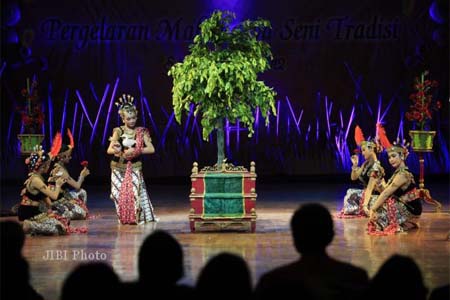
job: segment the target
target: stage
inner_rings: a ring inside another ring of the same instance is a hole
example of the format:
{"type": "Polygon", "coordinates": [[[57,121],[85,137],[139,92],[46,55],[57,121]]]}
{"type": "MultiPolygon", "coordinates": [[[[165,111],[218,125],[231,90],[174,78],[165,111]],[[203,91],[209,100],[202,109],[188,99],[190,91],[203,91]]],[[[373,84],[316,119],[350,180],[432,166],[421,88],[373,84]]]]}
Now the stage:
{"type": "MultiPolygon", "coordinates": [[[[98,260],[110,263],[123,281],[135,280],[137,273],[137,257],[141,243],[145,237],[155,229],[166,230],[175,236],[182,245],[184,251],[185,267],[184,283],[193,285],[200,270],[210,257],[223,251],[235,253],[244,257],[248,264],[255,283],[262,274],[275,267],[290,262],[298,257],[292,243],[289,226],[290,218],[293,212],[301,203],[312,202],[319,202],[327,206],[333,215],[341,207],[344,194],[349,184],[323,184],[314,182],[265,183],[257,184],[257,224],[255,233],[222,232],[218,233],[190,233],[188,217],[189,209],[189,185],[184,183],[172,184],[156,184],[149,181],[148,188],[159,222],[135,226],[118,224],[113,204],[109,199],[109,185],[87,185],[88,205],[90,209],[91,219],[84,221],[72,221],[73,227],[88,226],[88,233],[57,237],[27,237],[23,253],[30,264],[33,287],[47,299],[57,299],[64,279],[70,270],[80,263],[98,260]]],[[[420,224],[420,229],[410,233],[391,236],[370,236],[365,234],[367,219],[340,219],[334,218],[336,235],[328,251],[331,256],[364,268],[371,277],[391,254],[397,253],[413,257],[422,271],[426,286],[432,288],[449,283],[450,224],[448,183],[432,183],[428,185],[433,196],[444,205],[440,213],[436,213],[433,206],[425,204],[420,224]]],[[[9,185],[2,188],[2,208],[4,209],[16,199],[20,188],[9,185]]],[[[1,219],[14,219],[13,216],[1,219]]]]}

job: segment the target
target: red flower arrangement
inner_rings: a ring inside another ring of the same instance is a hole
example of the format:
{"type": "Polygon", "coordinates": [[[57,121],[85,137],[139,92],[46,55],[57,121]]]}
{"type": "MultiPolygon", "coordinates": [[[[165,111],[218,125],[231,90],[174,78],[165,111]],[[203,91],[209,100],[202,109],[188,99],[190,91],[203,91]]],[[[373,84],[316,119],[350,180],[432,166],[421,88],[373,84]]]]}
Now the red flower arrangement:
{"type": "Polygon", "coordinates": [[[24,133],[29,133],[33,134],[38,132],[44,121],[45,116],[41,109],[39,99],[37,88],[37,81],[33,80],[30,87],[29,79],[27,79],[27,87],[21,90],[21,94],[25,99],[26,102],[24,108],[18,107],[18,110],[21,116],[22,125],[24,126],[24,133]]]}
{"type": "Polygon", "coordinates": [[[85,160],[80,163],[82,167],[83,166],[85,169],[88,165],[88,161],[85,160]]]}
{"type": "Polygon", "coordinates": [[[409,111],[404,114],[407,120],[412,122],[418,127],[417,130],[428,130],[427,126],[429,122],[432,118],[433,111],[438,111],[441,107],[441,102],[437,101],[433,102],[433,97],[432,93],[433,89],[438,86],[438,82],[435,80],[430,80],[425,78],[429,75],[429,71],[424,71],[420,76],[420,78],[416,77],[413,88],[417,91],[411,94],[408,98],[412,101],[412,105],[410,105],[409,111]]]}

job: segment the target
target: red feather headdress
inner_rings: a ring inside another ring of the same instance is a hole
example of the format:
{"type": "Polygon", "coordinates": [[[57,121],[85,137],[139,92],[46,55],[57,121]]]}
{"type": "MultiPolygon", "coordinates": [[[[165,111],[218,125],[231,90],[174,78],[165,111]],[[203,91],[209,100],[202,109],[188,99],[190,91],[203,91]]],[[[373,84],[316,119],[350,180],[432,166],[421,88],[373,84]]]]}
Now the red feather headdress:
{"type": "Polygon", "coordinates": [[[70,142],[70,143],[69,147],[72,149],[73,149],[75,144],[74,143],[74,139],[70,129],[68,127],[67,130],[67,134],[69,138],[70,142]]]}
{"type": "Polygon", "coordinates": [[[360,127],[357,125],[355,129],[355,141],[358,146],[360,146],[363,141],[365,141],[364,135],[360,127]]]}
{"type": "Polygon", "coordinates": [[[404,140],[402,144],[399,139],[393,143],[390,142],[386,134],[386,132],[382,125],[378,123],[377,126],[377,134],[380,142],[383,147],[384,148],[385,148],[388,153],[391,152],[396,152],[404,155],[404,159],[408,156],[409,152],[408,147],[409,147],[409,143],[408,143],[404,140]]]}
{"type": "Polygon", "coordinates": [[[392,145],[387,137],[386,132],[383,126],[379,123],[377,123],[377,135],[380,142],[383,148],[387,149],[391,147],[392,147],[392,145]]]}
{"type": "Polygon", "coordinates": [[[62,137],[60,132],[57,132],[54,138],[53,139],[52,146],[49,154],[51,159],[55,158],[58,154],[61,148],[62,144],[62,137]]]}

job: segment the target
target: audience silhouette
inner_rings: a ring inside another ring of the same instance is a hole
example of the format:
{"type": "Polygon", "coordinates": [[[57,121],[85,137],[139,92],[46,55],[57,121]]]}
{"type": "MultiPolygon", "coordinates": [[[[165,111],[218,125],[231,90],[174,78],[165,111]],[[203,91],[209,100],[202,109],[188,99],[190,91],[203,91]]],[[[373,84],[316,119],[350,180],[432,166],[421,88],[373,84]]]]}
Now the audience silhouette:
{"type": "MultiPolygon", "coordinates": [[[[245,299],[347,299],[388,300],[393,299],[426,300],[428,291],[424,284],[422,274],[418,266],[411,257],[396,254],[387,259],[370,282],[365,270],[344,262],[338,261],[328,255],[326,249],[334,237],[334,224],[328,209],[319,204],[310,203],[300,206],[293,215],[290,223],[294,246],[300,255],[298,260],[272,270],[262,275],[253,292],[249,266],[242,257],[229,253],[221,253],[211,258],[203,268],[198,276],[195,289],[189,286],[177,283],[184,275],[183,251],[179,242],[170,234],[161,230],[153,231],[144,241],[140,247],[138,261],[138,281],[122,283],[112,267],[102,262],[98,262],[78,265],[68,276],[64,282],[61,292],[60,300],[85,299],[104,299],[143,298],[163,297],[167,299],[230,299],[234,298],[245,299]]],[[[1,246],[1,299],[43,300],[42,296],[37,293],[30,284],[29,266],[22,254],[25,238],[21,224],[13,221],[1,221],[0,226],[1,246]]],[[[428,300],[450,299],[450,289],[448,284],[434,289],[429,296],[428,300]]]]}
{"type": "Polygon", "coordinates": [[[368,277],[366,271],[350,264],[338,261],[327,255],[326,248],[334,238],[334,227],[332,218],[327,208],[319,204],[304,204],[296,210],[291,220],[291,227],[295,248],[301,255],[300,259],[287,265],[276,268],[261,277],[256,287],[255,293],[257,299],[287,299],[291,298],[312,299],[356,299],[360,297],[368,286],[368,277]]]}
{"type": "Polygon", "coordinates": [[[68,276],[65,280],[62,288],[60,300],[69,300],[90,299],[94,300],[103,299],[118,299],[118,294],[121,290],[121,284],[119,278],[112,268],[112,267],[102,262],[97,262],[93,263],[83,264],[77,266],[68,276]]]}
{"type": "Polygon", "coordinates": [[[434,289],[432,291],[430,295],[429,300],[446,300],[450,299],[450,286],[448,283],[447,285],[441,286],[434,289]]]}
{"type": "Polygon", "coordinates": [[[400,255],[394,255],[387,259],[372,279],[368,290],[366,299],[382,299],[386,300],[393,299],[424,300],[426,299],[427,289],[424,285],[422,275],[419,268],[412,258],[400,255]]]}
{"type": "Polygon", "coordinates": [[[11,299],[32,300],[39,300],[44,298],[37,293],[29,283],[30,280],[29,267],[28,263],[22,255],[22,250],[25,240],[25,236],[22,227],[19,223],[12,221],[0,221],[1,252],[0,250],[1,257],[0,266],[1,266],[0,279],[0,298],[6,300],[11,299]]]}
{"type": "Polygon", "coordinates": [[[210,259],[201,271],[197,280],[196,289],[196,298],[203,300],[210,299],[232,299],[238,296],[241,299],[250,299],[252,296],[252,287],[251,276],[247,264],[244,259],[236,255],[228,253],[221,253],[210,259]]]}
{"type": "Polygon", "coordinates": [[[151,294],[164,296],[168,299],[174,299],[190,297],[193,293],[193,288],[185,285],[176,284],[184,276],[183,253],[182,248],[178,241],[167,232],[160,230],[154,230],[144,241],[139,251],[138,266],[139,277],[137,282],[127,283],[125,285],[124,291],[126,295],[131,295],[135,296],[151,294]]]}

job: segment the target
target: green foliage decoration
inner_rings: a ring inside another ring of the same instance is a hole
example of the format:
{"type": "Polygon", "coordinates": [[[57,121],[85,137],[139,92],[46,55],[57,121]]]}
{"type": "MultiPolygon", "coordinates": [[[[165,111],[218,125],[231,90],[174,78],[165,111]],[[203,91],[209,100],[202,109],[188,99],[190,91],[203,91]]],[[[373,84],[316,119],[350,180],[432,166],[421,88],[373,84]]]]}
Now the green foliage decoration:
{"type": "Polygon", "coordinates": [[[258,106],[267,125],[269,121],[269,113],[276,114],[275,105],[275,91],[257,78],[259,74],[269,69],[272,56],[270,46],[265,42],[258,39],[258,33],[264,29],[271,26],[269,21],[260,19],[254,21],[246,20],[233,27],[231,25],[236,16],[233,12],[216,10],[211,16],[200,24],[200,34],[196,35],[192,43],[189,47],[190,52],[183,61],[173,65],[168,74],[173,77],[173,106],[177,122],[181,123],[182,113],[190,111],[191,103],[195,106],[194,114],[201,116],[202,133],[203,139],[207,141],[210,134],[215,128],[223,128],[223,120],[228,119],[232,124],[239,120],[248,130],[250,138],[254,132],[253,127],[254,121],[253,110],[258,106]]]}

